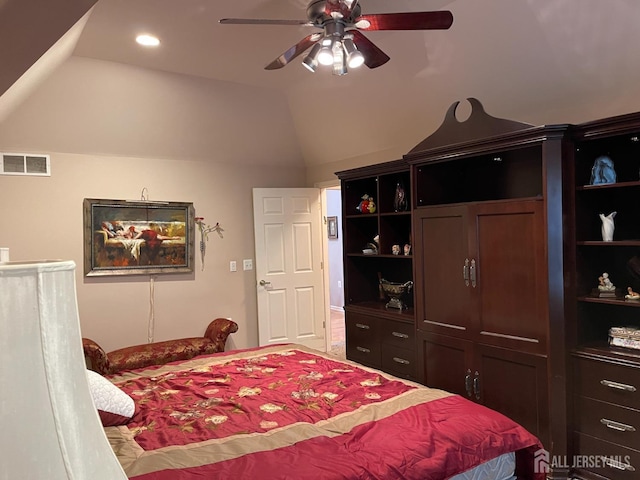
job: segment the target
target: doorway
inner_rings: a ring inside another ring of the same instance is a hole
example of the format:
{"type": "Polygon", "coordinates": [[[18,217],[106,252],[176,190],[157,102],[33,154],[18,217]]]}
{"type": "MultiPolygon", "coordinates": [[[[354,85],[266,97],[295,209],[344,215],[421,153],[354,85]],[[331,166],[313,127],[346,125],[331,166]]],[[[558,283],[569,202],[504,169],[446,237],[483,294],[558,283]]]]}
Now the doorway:
{"type": "Polygon", "coordinates": [[[327,317],[330,321],[326,328],[327,342],[327,350],[341,357],[345,358],[345,338],[344,291],[342,229],[342,198],[340,186],[328,186],[322,189],[323,214],[324,218],[337,217],[337,238],[330,238],[329,231],[323,237],[327,239],[325,251],[325,298],[328,298],[329,310],[327,317]]]}

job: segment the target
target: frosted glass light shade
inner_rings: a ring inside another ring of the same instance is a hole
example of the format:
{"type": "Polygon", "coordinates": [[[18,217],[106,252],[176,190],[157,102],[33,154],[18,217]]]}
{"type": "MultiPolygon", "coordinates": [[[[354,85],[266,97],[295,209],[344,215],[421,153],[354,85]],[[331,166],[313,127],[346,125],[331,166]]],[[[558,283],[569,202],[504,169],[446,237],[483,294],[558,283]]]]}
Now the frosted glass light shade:
{"type": "Polygon", "coordinates": [[[2,454],[0,465],[0,479],[58,479],[127,480],[125,475],[107,440],[89,392],[81,340],[75,285],[75,263],[71,261],[43,261],[39,262],[12,262],[0,263],[0,419],[0,450],[2,454]]]}

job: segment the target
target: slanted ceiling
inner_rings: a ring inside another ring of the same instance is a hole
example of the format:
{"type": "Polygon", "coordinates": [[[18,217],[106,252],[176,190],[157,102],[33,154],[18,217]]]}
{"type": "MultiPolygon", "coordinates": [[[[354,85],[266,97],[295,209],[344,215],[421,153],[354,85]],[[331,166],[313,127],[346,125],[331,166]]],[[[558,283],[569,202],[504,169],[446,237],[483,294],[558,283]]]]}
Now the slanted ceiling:
{"type": "MultiPolygon", "coordinates": [[[[449,31],[371,32],[367,36],[392,58],[390,62],[374,71],[364,68],[336,78],[323,70],[311,75],[296,62],[278,71],[264,71],[263,67],[310,31],[303,27],[219,25],[217,20],[226,17],[304,19],[305,0],[248,0],[236,2],[153,0],[98,0],[79,39],[74,55],[172,74],[209,79],[214,87],[223,82],[261,89],[262,94],[282,99],[282,106],[290,112],[296,144],[290,154],[294,157],[296,148],[308,168],[358,158],[394,159],[407,152],[439,126],[447,109],[454,101],[477,97],[490,114],[537,125],[583,121],[640,110],[640,57],[634,53],[640,42],[640,3],[628,1],[604,2],[600,0],[400,0],[360,0],[365,13],[451,9],[455,20],[449,31]],[[133,36],[143,29],[160,35],[162,46],[154,52],[133,45],[133,36]]],[[[248,116],[254,112],[248,102],[238,101],[234,105],[248,116]]]]}

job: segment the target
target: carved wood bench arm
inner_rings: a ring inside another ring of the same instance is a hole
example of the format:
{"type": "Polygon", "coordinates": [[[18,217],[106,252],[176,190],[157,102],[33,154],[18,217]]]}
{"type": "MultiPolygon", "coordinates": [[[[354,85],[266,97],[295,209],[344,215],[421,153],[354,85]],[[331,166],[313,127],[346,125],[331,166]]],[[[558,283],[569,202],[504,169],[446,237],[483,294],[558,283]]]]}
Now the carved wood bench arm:
{"type": "Polygon", "coordinates": [[[86,364],[88,368],[97,372],[103,375],[110,373],[111,365],[107,353],[94,341],[84,337],[82,340],[85,359],[86,364]]]}
{"type": "Polygon", "coordinates": [[[212,341],[216,345],[217,351],[224,351],[227,339],[230,334],[237,332],[238,326],[234,321],[224,318],[217,318],[211,322],[207,328],[204,336],[212,341]]]}

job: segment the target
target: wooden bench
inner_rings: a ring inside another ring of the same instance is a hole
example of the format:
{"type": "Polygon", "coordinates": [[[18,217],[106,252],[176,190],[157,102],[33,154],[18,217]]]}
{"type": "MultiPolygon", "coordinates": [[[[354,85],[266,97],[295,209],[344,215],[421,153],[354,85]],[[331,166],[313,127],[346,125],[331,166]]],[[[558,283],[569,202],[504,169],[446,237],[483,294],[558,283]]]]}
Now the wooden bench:
{"type": "Polygon", "coordinates": [[[82,338],[86,367],[103,375],[114,374],[121,371],[168,363],[173,361],[189,359],[198,355],[210,354],[224,351],[227,337],[238,330],[238,325],[231,320],[224,318],[217,318],[209,324],[203,337],[184,338],[138,345],[123,348],[107,353],[93,340],[86,338],[82,338]]]}

